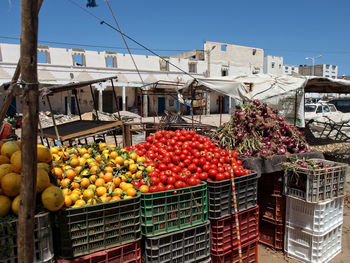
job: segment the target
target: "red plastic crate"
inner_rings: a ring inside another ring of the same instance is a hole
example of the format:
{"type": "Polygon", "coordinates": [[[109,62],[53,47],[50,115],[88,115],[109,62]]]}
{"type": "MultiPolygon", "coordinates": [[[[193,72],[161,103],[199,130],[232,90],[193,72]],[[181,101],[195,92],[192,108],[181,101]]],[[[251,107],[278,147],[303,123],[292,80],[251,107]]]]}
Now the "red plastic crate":
{"type": "Polygon", "coordinates": [[[57,259],[57,263],[141,263],[141,241],[136,242],[132,243],[126,245],[98,252],[77,258],[69,260],[61,259],[57,259]]]}
{"type": "MultiPolygon", "coordinates": [[[[218,220],[211,220],[211,251],[212,255],[218,256],[222,256],[232,251],[238,246],[238,242],[236,230],[235,215],[218,220]]],[[[259,233],[259,208],[257,205],[256,207],[243,212],[239,213],[240,237],[242,243],[250,241],[257,238],[259,233]]]]}
{"type": "Polygon", "coordinates": [[[283,170],[281,171],[271,173],[263,174],[262,174],[258,181],[258,192],[261,193],[271,195],[271,194],[282,195],[283,189],[283,180],[284,172],[283,170]]]}
{"type": "Polygon", "coordinates": [[[286,198],[285,196],[272,194],[273,195],[269,195],[259,194],[258,199],[258,204],[260,208],[260,217],[264,219],[266,219],[276,224],[282,224],[285,222],[286,198]]]}
{"type": "MultiPolygon", "coordinates": [[[[242,262],[247,263],[257,263],[258,261],[258,242],[256,238],[255,240],[247,242],[242,245],[242,262]]],[[[239,261],[238,248],[237,246],[232,253],[232,251],[228,252],[222,256],[211,255],[211,262],[214,263],[238,263],[239,261]]]]}
{"type": "Polygon", "coordinates": [[[284,238],[284,225],[282,224],[276,224],[272,222],[265,219],[261,219],[259,223],[260,224],[259,233],[259,242],[272,248],[276,250],[283,250],[284,238]]]}

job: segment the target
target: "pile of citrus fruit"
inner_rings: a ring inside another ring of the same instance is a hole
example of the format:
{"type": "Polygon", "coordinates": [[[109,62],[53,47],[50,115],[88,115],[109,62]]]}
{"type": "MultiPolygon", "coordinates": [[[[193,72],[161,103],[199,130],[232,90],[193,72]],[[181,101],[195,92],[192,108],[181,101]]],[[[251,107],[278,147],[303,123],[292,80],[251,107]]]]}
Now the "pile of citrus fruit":
{"type": "Polygon", "coordinates": [[[144,166],[145,157],[139,157],[135,152],[131,152],[118,148],[114,145],[108,145],[105,143],[94,144],[84,147],[71,147],[57,146],[50,148],[53,160],[50,169],[51,173],[57,180],[59,186],[62,190],[64,195],[64,203],[66,207],[81,207],[87,205],[92,205],[112,201],[131,198],[137,195],[137,191],[148,192],[148,187],[146,183],[141,187],[136,182],[140,182],[153,168],[144,166]]]}
{"type": "MultiPolygon", "coordinates": [[[[0,142],[0,217],[6,216],[11,210],[16,215],[18,215],[18,211],[20,198],[21,172],[22,171],[21,164],[21,143],[17,141],[11,141],[7,142],[0,142]]],[[[36,192],[41,195],[41,200],[44,207],[51,211],[57,211],[63,206],[64,200],[62,191],[57,187],[50,183],[49,168],[52,157],[50,149],[42,145],[37,145],[37,181],[36,192]]]]}

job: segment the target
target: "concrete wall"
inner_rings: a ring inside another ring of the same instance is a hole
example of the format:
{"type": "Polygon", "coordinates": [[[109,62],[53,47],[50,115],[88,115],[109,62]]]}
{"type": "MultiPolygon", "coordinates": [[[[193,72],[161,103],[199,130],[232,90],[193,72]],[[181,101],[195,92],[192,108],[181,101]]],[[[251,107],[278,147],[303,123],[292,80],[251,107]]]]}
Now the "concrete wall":
{"type": "MultiPolygon", "coordinates": [[[[208,53],[211,64],[218,64],[230,67],[232,66],[235,67],[247,68],[251,69],[251,73],[255,68],[263,69],[264,54],[264,50],[259,48],[250,47],[234,45],[224,43],[214,42],[210,42],[206,41],[204,44],[204,48],[205,52],[206,60],[208,60],[208,53]]],[[[221,77],[221,70],[220,75],[221,77]]]]}
{"type": "Polygon", "coordinates": [[[283,74],[290,75],[293,73],[299,73],[299,67],[294,65],[283,65],[283,74]]]}

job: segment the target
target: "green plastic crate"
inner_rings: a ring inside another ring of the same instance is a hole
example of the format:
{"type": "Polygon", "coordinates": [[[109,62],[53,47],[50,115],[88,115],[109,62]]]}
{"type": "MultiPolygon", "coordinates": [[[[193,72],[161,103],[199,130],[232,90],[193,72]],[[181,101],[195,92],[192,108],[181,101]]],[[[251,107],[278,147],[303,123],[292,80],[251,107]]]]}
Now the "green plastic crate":
{"type": "Polygon", "coordinates": [[[198,225],[206,223],[208,219],[207,192],[207,184],[203,181],[200,185],[173,190],[151,193],[141,194],[141,226],[142,234],[148,237],[159,235],[176,231],[198,225]]]}
{"type": "Polygon", "coordinates": [[[53,234],[54,240],[55,256],[67,259],[82,256],[137,241],[141,239],[140,204],[140,195],[133,198],[77,208],[63,210],[59,211],[54,214],[53,234]]]}

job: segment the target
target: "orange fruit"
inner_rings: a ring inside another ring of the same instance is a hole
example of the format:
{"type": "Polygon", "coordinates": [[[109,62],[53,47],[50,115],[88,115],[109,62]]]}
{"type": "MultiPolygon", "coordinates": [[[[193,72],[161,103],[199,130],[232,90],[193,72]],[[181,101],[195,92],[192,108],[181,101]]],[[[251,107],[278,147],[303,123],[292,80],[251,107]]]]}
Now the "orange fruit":
{"type": "Polygon", "coordinates": [[[73,203],[74,203],[80,199],[80,195],[76,193],[71,192],[73,193],[70,195],[70,196],[73,203]]]}
{"type": "Polygon", "coordinates": [[[135,153],[132,153],[129,155],[132,160],[136,161],[138,157],[139,156],[135,153]]]}
{"type": "Polygon", "coordinates": [[[86,159],[85,159],[81,157],[79,157],[79,163],[80,165],[84,165],[86,163],[86,159]]]}
{"type": "Polygon", "coordinates": [[[80,160],[76,157],[75,157],[71,159],[70,164],[72,167],[78,167],[76,166],[80,165],[80,160]]]}
{"type": "Polygon", "coordinates": [[[62,179],[63,177],[63,173],[62,169],[58,167],[54,167],[51,171],[51,173],[57,177],[58,179],[62,179]]]}
{"type": "Polygon", "coordinates": [[[72,182],[71,185],[72,188],[75,189],[79,189],[80,188],[80,184],[77,182],[72,182]]]}
{"type": "Polygon", "coordinates": [[[143,177],[143,173],[142,175],[143,171],[137,171],[135,175],[136,179],[142,179],[143,177]]]}
{"type": "Polygon", "coordinates": [[[100,187],[104,185],[105,184],[105,180],[102,178],[98,178],[97,180],[96,178],[95,185],[98,187],[100,187]]]}
{"type": "Polygon", "coordinates": [[[139,189],[141,193],[148,193],[149,191],[149,187],[146,185],[141,185],[139,189]]]}
{"type": "Polygon", "coordinates": [[[96,179],[97,181],[97,176],[95,175],[91,175],[89,178],[91,182],[95,183],[96,179]]]}
{"type": "Polygon", "coordinates": [[[118,196],[121,196],[123,191],[121,188],[116,188],[116,190],[115,188],[113,192],[118,196]]]}
{"type": "Polygon", "coordinates": [[[90,158],[90,154],[88,153],[84,153],[82,156],[82,158],[86,159],[86,160],[90,158]]]}
{"type": "Polygon", "coordinates": [[[108,147],[107,143],[104,142],[99,144],[99,149],[101,150],[103,148],[108,147]]]}
{"type": "Polygon", "coordinates": [[[92,174],[96,174],[101,171],[100,170],[100,169],[97,165],[93,165],[90,169],[90,173],[92,174]]]}
{"type": "Polygon", "coordinates": [[[118,155],[119,154],[115,151],[113,151],[109,154],[110,158],[115,159],[118,155]]]}
{"type": "Polygon", "coordinates": [[[89,188],[88,187],[90,184],[90,180],[87,178],[82,178],[81,182],[80,183],[81,186],[85,188],[89,188]]]}
{"type": "Polygon", "coordinates": [[[88,189],[91,189],[95,191],[97,187],[95,186],[97,185],[91,184],[88,186],[88,189]]]}
{"type": "Polygon", "coordinates": [[[81,166],[76,166],[74,169],[75,173],[78,174],[79,174],[83,167],[81,166]]]}
{"type": "Polygon", "coordinates": [[[74,207],[81,207],[86,205],[85,201],[81,199],[80,199],[76,201],[74,205],[74,207]]]}
{"type": "Polygon", "coordinates": [[[104,178],[105,182],[111,182],[113,179],[113,174],[109,172],[108,172],[104,174],[104,178]]]}
{"type": "Polygon", "coordinates": [[[50,147],[50,152],[53,154],[58,154],[59,150],[60,149],[56,146],[51,148],[50,147]]]}
{"type": "Polygon", "coordinates": [[[107,173],[113,173],[113,168],[109,166],[107,166],[106,168],[105,166],[104,172],[107,173]]]}
{"type": "Polygon", "coordinates": [[[138,167],[137,164],[130,164],[129,166],[129,170],[131,173],[135,173],[136,172],[138,167]]]}
{"type": "Polygon", "coordinates": [[[131,197],[136,196],[137,192],[134,188],[128,188],[126,191],[128,196],[133,196],[131,197]]]}
{"type": "Polygon", "coordinates": [[[101,195],[103,196],[100,196],[101,201],[104,202],[109,202],[111,199],[111,197],[106,195],[101,195]]]}
{"type": "Polygon", "coordinates": [[[64,201],[65,206],[67,207],[71,206],[73,202],[70,195],[66,195],[64,201]]]}
{"type": "Polygon", "coordinates": [[[67,178],[65,178],[61,180],[61,185],[62,187],[66,187],[70,185],[71,180],[67,178]]]}
{"type": "Polygon", "coordinates": [[[118,158],[117,156],[115,160],[117,164],[122,165],[124,164],[124,158],[120,156],[118,156],[118,158]]]}
{"type": "Polygon", "coordinates": [[[86,189],[85,191],[84,189],[83,196],[85,199],[92,199],[94,196],[94,191],[91,189],[86,189]]]}
{"type": "Polygon", "coordinates": [[[16,173],[9,173],[5,175],[4,175],[1,180],[1,189],[2,189],[4,194],[10,197],[12,197],[16,196],[20,193],[20,189],[21,175],[16,173]]]}
{"type": "Polygon", "coordinates": [[[90,199],[87,201],[87,205],[93,205],[97,204],[97,203],[96,199],[90,199]]]}
{"type": "Polygon", "coordinates": [[[65,172],[65,177],[71,179],[73,179],[76,175],[76,173],[74,169],[67,169],[65,172]]]}
{"type": "Polygon", "coordinates": [[[121,182],[121,181],[120,177],[115,177],[117,178],[113,178],[113,182],[116,187],[120,187],[119,186],[121,182]]]}
{"type": "Polygon", "coordinates": [[[72,193],[70,189],[69,188],[65,188],[63,189],[62,190],[62,191],[64,195],[64,196],[69,195],[72,193]]]}
{"type": "Polygon", "coordinates": [[[120,196],[115,195],[117,196],[112,196],[111,201],[117,201],[121,200],[120,196]]]}
{"type": "Polygon", "coordinates": [[[96,192],[98,196],[101,196],[106,194],[107,193],[107,189],[105,187],[101,186],[99,187],[97,187],[96,192]]]}

